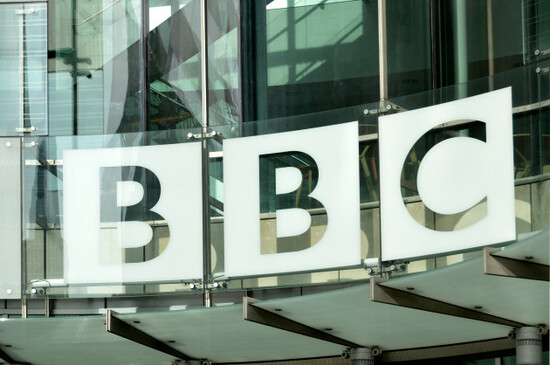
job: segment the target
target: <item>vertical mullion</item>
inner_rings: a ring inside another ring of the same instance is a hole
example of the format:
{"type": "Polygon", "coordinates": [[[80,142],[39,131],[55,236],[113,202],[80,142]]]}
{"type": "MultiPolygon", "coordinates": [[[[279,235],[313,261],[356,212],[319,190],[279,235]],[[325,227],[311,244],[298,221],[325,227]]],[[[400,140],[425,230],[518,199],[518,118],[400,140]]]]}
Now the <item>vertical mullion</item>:
{"type": "Polygon", "coordinates": [[[207,28],[207,0],[200,0],[201,33],[200,31],[201,39],[201,94],[202,110],[202,118],[201,122],[203,129],[208,127],[209,112],[208,101],[209,103],[208,92],[208,51],[207,28]]]}
{"type": "Polygon", "coordinates": [[[141,0],[141,30],[140,45],[142,65],[141,78],[140,82],[141,86],[141,131],[144,132],[149,129],[149,100],[150,86],[148,80],[148,44],[149,22],[149,0],[141,0]]]}
{"type": "Polygon", "coordinates": [[[440,35],[439,31],[440,25],[440,15],[439,0],[430,0],[430,32],[431,66],[432,89],[439,89],[441,86],[440,57],[441,50],[440,49],[440,35]]]}
{"type": "Polygon", "coordinates": [[[24,30],[25,22],[25,13],[24,15],[25,6],[24,4],[20,4],[22,11],[19,17],[19,45],[20,49],[19,62],[19,74],[20,80],[19,99],[19,108],[20,116],[19,127],[24,129],[25,125],[25,70],[24,66],[25,62],[25,28],[24,30]]]}
{"type": "Polygon", "coordinates": [[[209,174],[209,160],[208,139],[207,135],[208,131],[209,119],[208,58],[208,37],[207,30],[208,24],[207,19],[208,15],[207,0],[200,0],[201,36],[201,105],[202,117],[201,140],[202,150],[201,154],[202,166],[202,184],[203,192],[202,196],[203,236],[203,276],[202,281],[204,300],[204,304],[207,308],[211,306],[211,299],[208,285],[210,274],[210,207],[209,174]]]}
{"type": "Polygon", "coordinates": [[[379,52],[379,70],[380,92],[380,100],[387,100],[388,96],[387,53],[387,44],[386,21],[386,0],[378,0],[378,30],[379,52]]]}

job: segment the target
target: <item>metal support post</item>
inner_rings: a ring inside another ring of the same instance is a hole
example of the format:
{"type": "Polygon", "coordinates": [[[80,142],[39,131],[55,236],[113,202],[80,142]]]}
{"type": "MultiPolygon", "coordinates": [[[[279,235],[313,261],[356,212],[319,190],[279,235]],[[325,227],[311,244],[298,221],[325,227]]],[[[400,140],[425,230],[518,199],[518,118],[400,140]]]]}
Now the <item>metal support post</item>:
{"type": "Polygon", "coordinates": [[[374,365],[374,357],[372,348],[364,347],[366,348],[352,348],[350,351],[350,359],[352,365],[374,365]]]}
{"type": "Polygon", "coordinates": [[[516,330],[516,365],[542,365],[542,333],[541,328],[535,327],[522,327],[516,330]]]}
{"type": "Polygon", "coordinates": [[[45,317],[48,318],[51,316],[51,299],[47,298],[45,300],[45,317]]]}
{"type": "Polygon", "coordinates": [[[22,305],[21,313],[21,317],[23,318],[27,318],[28,316],[28,309],[27,298],[22,298],[21,301],[21,307],[22,305]]]}

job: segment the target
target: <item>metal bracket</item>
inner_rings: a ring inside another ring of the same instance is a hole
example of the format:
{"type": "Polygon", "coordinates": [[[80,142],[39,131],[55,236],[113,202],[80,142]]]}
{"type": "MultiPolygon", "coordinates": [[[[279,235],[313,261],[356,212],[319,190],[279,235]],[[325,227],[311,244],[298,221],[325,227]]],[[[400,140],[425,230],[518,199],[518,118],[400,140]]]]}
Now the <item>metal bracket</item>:
{"type": "Polygon", "coordinates": [[[116,317],[114,310],[107,310],[106,315],[106,330],[111,333],[156,350],[183,360],[196,360],[169,346],[165,343],[155,338],[136,328],[116,317]]]}
{"type": "Polygon", "coordinates": [[[221,134],[215,131],[214,131],[204,134],[198,133],[195,134],[191,132],[187,134],[187,138],[188,140],[205,138],[208,139],[213,139],[220,143],[221,144],[223,144],[223,138],[221,134]]]}
{"type": "Polygon", "coordinates": [[[385,280],[374,277],[372,277],[370,282],[371,292],[371,301],[421,310],[448,315],[493,323],[514,327],[519,327],[524,326],[524,324],[514,321],[473,310],[415,294],[392,288],[386,287],[379,284],[385,280]]]}
{"type": "Polygon", "coordinates": [[[537,56],[545,56],[550,54],[550,49],[542,50],[542,51],[538,49],[536,51],[535,49],[534,55],[537,56]]]}
{"type": "Polygon", "coordinates": [[[21,9],[15,10],[16,15],[26,15],[35,13],[37,10],[35,8],[32,8],[28,9],[21,9]]]}
{"type": "Polygon", "coordinates": [[[329,334],[325,332],[308,326],[269,311],[255,306],[252,303],[258,300],[245,296],[243,298],[243,319],[249,321],[268,326],[280,329],[294,333],[318,339],[352,348],[365,347],[329,334]]]}
{"type": "Polygon", "coordinates": [[[35,126],[30,126],[32,127],[19,127],[15,129],[16,133],[31,133],[37,130],[35,126]]]}
{"type": "Polygon", "coordinates": [[[550,273],[549,266],[532,262],[507,258],[491,254],[499,249],[496,248],[487,247],[483,249],[483,264],[485,274],[517,278],[546,281],[550,281],[550,273]]]}
{"type": "Polygon", "coordinates": [[[398,112],[405,111],[407,110],[403,108],[398,105],[393,103],[386,100],[382,100],[384,101],[380,101],[379,108],[375,109],[364,109],[364,114],[367,115],[381,115],[393,113],[398,112]]]}
{"type": "Polygon", "coordinates": [[[32,148],[37,146],[40,144],[35,141],[31,141],[31,142],[24,143],[24,147],[28,148],[32,148]]]}

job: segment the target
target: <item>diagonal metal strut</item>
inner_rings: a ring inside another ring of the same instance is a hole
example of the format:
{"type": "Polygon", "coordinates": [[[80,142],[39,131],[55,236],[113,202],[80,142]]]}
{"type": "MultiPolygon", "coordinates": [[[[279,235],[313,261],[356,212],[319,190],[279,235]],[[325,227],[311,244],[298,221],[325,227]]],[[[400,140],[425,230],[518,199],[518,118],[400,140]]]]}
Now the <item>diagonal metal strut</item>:
{"type": "Polygon", "coordinates": [[[107,310],[106,317],[106,330],[109,332],[127,339],[140,344],[183,360],[194,360],[194,359],[175,349],[169,346],[165,343],[130,325],[115,316],[115,312],[111,310],[107,310]]]}
{"type": "Polygon", "coordinates": [[[252,305],[254,299],[246,296],[243,299],[243,317],[245,320],[280,329],[310,337],[330,342],[352,348],[364,347],[354,343],[329,334],[325,332],[292,320],[259,307],[252,305]]]}
{"type": "Polygon", "coordinates": [[[6,352],[1,349],[0,350],[0,359],[4,361],[9,364],[15,365],[19,365],[30,364],[25,362],[20,362],[15,360],[9,356],[6,352]]]}
{"type": "Polygon", "coordinates": [[[525,324],[484,313],[426,297],[396,289],[387,287],[380,285],[384,280],[372,277],[370,286],[371,288],[371,301],[400,306],[442,314],[477,320],[509,326],[516,327],[521,327],[525,324]]]}
{"type": "Polygon", "coordinates": [[[491,254],[499,249],[487,247],[485,247],[483,251],[484,274],[526,279],[546,281],[550,281],[550,273],[549,266],[532,262],[513,259],[491,254]]]}

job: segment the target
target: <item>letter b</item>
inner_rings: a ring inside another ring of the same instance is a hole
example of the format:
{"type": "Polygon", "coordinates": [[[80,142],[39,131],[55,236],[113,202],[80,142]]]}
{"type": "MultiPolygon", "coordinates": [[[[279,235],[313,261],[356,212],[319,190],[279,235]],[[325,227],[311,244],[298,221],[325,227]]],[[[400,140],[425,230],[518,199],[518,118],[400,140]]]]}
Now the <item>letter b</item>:
{"type": "MultiPolygon", "coordinates": [[[[260,213],[276,212],[276,244],[278,253],[303,250],[315,245],[322,237],[327,229],[323,226],[323,232],[317,235],[318,238],[313,242],[311,238],[311,215],[308,209],[325,207],[315,196],[315,190],[318,182],[319,172],[318,166],[312,157],[303,152],[292,151],[285,153],[268,154],[259,156],[260,192],[260,213]]],[[[265,240],[262,236],[262,245],[265,240]]]]}
{"type": "Polygon", "coordinates": [[[226,140],[224,144],[224,196],[225,274],[229,277],[238,277],[317,270],[359,265],[361,261],[360,252],[359,182],[358,169],[357,122],[339,125],[267,135],[226,140]],[[261,254],[260,212],[276,211],[277,242],[279,246],[289,239],[288,247],[271,254],[261,254]],[[311,226],[309,208],[321,208],[328,218],[325,232],[314,242],[301,240],[307,244],[291,244],[291,240],[299,242],[300,235],[306,234],[311,226]]]}
{"type": "Polygon", "coordinates": [[[64,278],[68,284],[108,284],[177,281],[202,278],[202,190],[200,182],[201,166],[201,155],[200,142],[180,144],[101,149],[68,150],[64,152],[63,211],[64,258],[64,278]],[[163,242],[153,249],[147,249],[156,244],[153,240],[153,232],[150,222],[155,222],[162,234],[163,242]],[[186,156],[174,163],[174,156],[186,156]],[[148,252],[146,261],[144,251],[148,252]]]}

